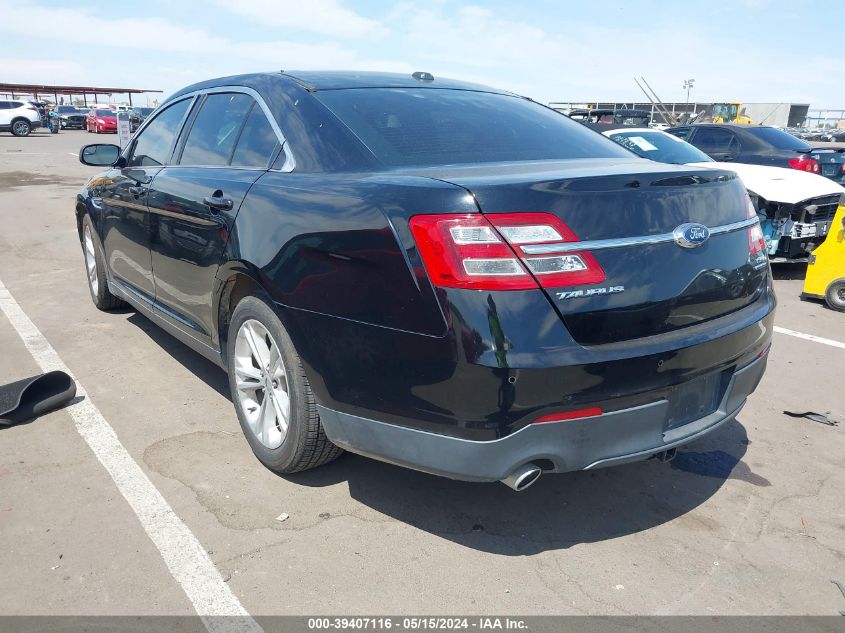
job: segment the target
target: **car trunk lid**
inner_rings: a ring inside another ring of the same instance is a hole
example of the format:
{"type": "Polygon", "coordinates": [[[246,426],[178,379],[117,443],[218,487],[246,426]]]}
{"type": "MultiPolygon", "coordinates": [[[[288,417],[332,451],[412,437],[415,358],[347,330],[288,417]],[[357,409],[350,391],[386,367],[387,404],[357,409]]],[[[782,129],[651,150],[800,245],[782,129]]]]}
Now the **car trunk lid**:
{"type": "Polygon", "coordinates": [[[578,243],[541,243],[512,245],[522,259],[563,252],[585,253],[596,261],[604,274],[599,282],[587,275],[586,282],[556,286],[542,283],[541,274],[534,274],[575,339],[585,346],[657,335],[724,315],[750,304],[764,290],[767,265],[765,253],[751,253],[749,235],[750,223],[744,187],[731,171],[668,166],[643,160],[598,159],[490,165],[422,170],[426,175],[461,186],[473,195],[481,212],[501,231],[497,217],[507,218],[516,213],[551,214],[571,231],[578,243]],[[693,247],[682,247],[684,229],[701,224],[713,234],[693,247]]]}

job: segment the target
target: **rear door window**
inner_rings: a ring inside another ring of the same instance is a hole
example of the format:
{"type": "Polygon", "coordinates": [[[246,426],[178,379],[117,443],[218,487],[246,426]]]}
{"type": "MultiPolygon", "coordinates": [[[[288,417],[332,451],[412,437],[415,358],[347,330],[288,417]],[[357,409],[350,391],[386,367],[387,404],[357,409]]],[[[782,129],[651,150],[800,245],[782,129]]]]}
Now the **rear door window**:
{"type": "Polygon", "coordinates": [[[158,166],[163,165],[168,161],[175,138],[188,107],[192,100],[185,99],[168,107],[156,116],[136,139],[127,163],[128,166],[158,166]]]}
{"type": "Polygon", "coordinates": [[[260,106],[254,102],[239,137],[231,162],[231,166],[243,167],[266,168],[279,142],[276,134],[260,106]]]}
{"type": "Polygon", "coordinates": [[[692,128],[688,127],[681,127],[667,130],[667,132],[671,134],[684,140],[688,140],[691,134],[692,128]]]}
{"type": "Polygon", "coordinates": [[[717,152],[721,153],[734,151],[738,151],[739,145],[734,134],[727,129],[716,127],[703,127],[698,129],[692,141],[695,146],[707,153],[712,153],[717,152]]]}
{"type": "Polygon", "coordinates": [[[189,132],[179,163],[183,165],[208,166],[221,166],[229,164],[233,154],[235,146],[253,102],[250,96],[238,93],[215,93],[207,97],[189,132]]]}

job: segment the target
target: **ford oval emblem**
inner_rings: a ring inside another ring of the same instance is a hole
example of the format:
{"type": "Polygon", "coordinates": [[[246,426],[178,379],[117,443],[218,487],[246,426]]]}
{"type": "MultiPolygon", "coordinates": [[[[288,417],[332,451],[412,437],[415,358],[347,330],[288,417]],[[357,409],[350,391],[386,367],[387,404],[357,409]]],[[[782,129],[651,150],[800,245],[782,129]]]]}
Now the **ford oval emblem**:
{"type": "Polygon", "coordinates": [[[673,232],[673,238],[678,245],[685,248],[695,248],[700,246],[708,240],[710,236],[710,231],[706,226],[696,223],[689,223],[678,226],[673,232]]]}

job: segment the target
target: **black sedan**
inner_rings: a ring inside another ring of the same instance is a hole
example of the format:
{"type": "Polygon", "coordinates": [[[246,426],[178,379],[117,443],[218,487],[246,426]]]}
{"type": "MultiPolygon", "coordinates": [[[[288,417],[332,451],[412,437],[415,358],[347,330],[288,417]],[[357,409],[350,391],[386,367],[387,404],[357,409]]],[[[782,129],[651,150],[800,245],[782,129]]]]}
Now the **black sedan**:
{"type": "Polygon", "coordinates": [[[199,83],[175,93],[146,120],[124,152],[114,145],[88,145],[79,152],[82,163],[109,167],[90,179],[76,198],[76,217],[92,300],[103,311],[128,303],[181,341],[227,369],[236,414],[254,454],[270,469],[287,474],[328,462],[344,449],[451,478],[502,481],[521,491],[544,473],[596,468],[663,455],[733,419],[764,373],[775,305],[761,228],[742,184],[731,172],[649,162],[550,109],[505,91],[418,74],[304,72],[244,75],[199,83]]]}
{"type": "Polygon", "coordinates": [[[666,130],[695,146],[717,161],[733,162],[788,167],[821,175],[845,185],[845,150],[815,148],[805,141],[775,127],[733,124],[695,124],[666,130]]]}

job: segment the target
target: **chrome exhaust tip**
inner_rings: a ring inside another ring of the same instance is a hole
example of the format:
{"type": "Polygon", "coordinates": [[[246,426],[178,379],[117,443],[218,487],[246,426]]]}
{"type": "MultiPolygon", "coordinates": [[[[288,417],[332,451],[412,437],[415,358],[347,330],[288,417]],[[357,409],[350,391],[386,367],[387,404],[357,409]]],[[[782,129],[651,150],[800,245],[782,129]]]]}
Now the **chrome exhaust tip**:
{"type": "Polygon", "coordinates": [[[515,491],[523,491],[535,483],[543,472],[536,464],[528,463],[516,469],[507,477],[500,481],[515,491]]]}

